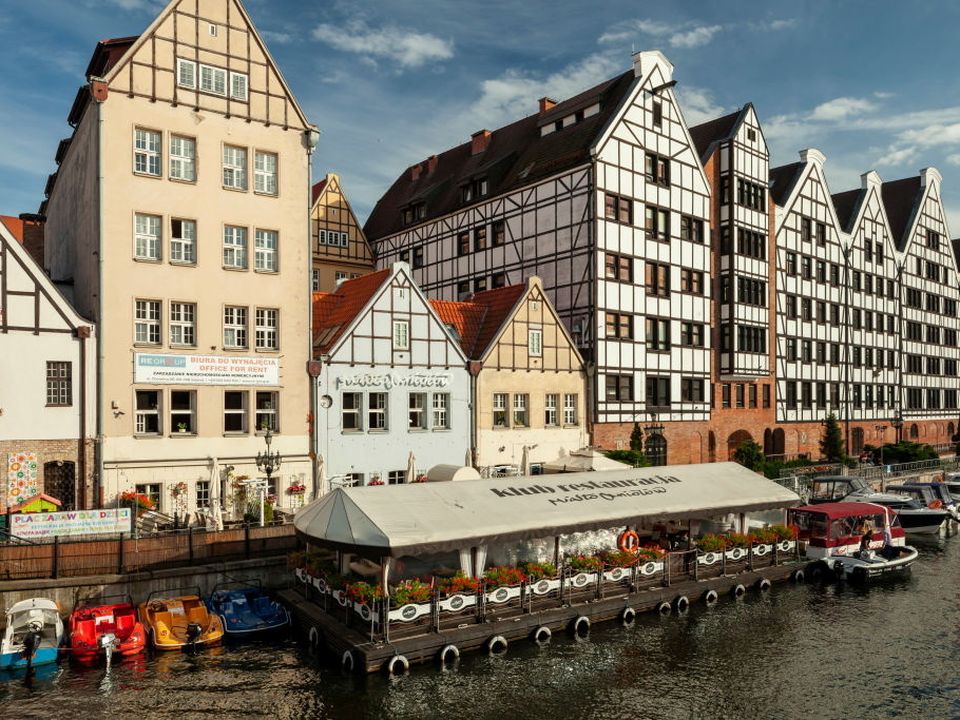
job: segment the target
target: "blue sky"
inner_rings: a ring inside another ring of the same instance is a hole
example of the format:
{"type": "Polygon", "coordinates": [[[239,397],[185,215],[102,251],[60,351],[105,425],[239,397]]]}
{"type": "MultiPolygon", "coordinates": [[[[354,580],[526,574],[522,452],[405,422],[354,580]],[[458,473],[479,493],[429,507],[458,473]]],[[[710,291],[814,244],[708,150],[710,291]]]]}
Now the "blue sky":
{"type": "MultiPolygon", "coordinates": [[[[398,174],[410,164],[468,139],[477,129],[495,127],[536,110],[536,99],[546,94],[559,100],[630,67],[630,50],[661,49],[674,62],[682,106],[690,125],[730,111],[750,100],[757,106],[776,165],[792,162],[803,147],[816,147],[827,153],[827,175],[833,193],[859,186],[859,174],[875,168],[886,181],[907,176],[933,164],[944,175],[944,194],[955,237],[960,232],[960,53],[955,35],[960,19],[960,2],[771,2],[724,0],[701,2],[519,2],[391,1],[247,0],[247,7],[308,116],[323,132],[314,168],[316,177],[331,169],[339,173],[361,221],[398,174]]],[[[140,33],[164,3],[147,0],[0,0],[0,93],[0,214],[36,211],[59,139],[70,134],[65,119],[96,40],[140,33]]]]}

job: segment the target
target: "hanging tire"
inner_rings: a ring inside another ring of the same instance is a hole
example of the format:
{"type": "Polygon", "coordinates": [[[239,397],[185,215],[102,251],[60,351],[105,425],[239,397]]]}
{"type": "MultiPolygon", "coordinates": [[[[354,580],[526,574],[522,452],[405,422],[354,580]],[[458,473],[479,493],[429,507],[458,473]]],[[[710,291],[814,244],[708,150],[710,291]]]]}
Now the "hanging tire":
{"type": "Polygon", "coordinates": [[[320,632],[315,626],[311,626],[309,630],[308,637],[308,643],[311,648],[315,649],[319,648],[322,641],[322,637],[320,632]]]}
{"type": "Polygon", "coordinates": [[[574,637],[579,640],[585,639],[589,636],[591,624],[590,619],[586,616],[581,615],[574,620],[571,627],[574,637]]]}
{"type": "Polygon", "coordinates": [[[805,581],[805,573],[801,568],[792,572],[791,579],[794,584],[803,584],[805,581]]]}
{"type": "Polygon", "coordinates": [[[818,562],[808,568],[810,578],[813,583],[821,583],[825,578],[827,569],[824,563],[818,562]]]}
{"type": "Polygon", "coordinates": [[[460,652],[456,645],[452,644],[448,644],[442,648],[438,656],[439,662],[441,667],[446,667],[454,664],[460,659],[460,652]]]}
{"type": "Polygon", "coordinates": [[[671,614],[672,610],[671,604],[663,600],[657,607],[658,613],[662,616],[667,616],[671,614]]]}
{"type": "Polygon", "coordinates": [[[763,593],[768,592],[771,588],[771,584],[770,580],[766,578],[761,578],[758,582],[756,586],[759,592],[763,593]]]}
{"type": "Polygon", "coordinates": [[[355,669],[355,662],[353,654],[351,650],[347,650],[342,654],[341,661],[341,668],[348,672],[353,672],[355,669]]]}
{"type": "Polygon", "coordinates": [[[719,596],[715,590],[709,589],[704,593],[703,598],[704,602],[708,607],[715,605],[718,601],[719,596]]]}
{"type": "Polygon", "coordinates": [[[552,636],[552,632],[548,626],[539,626],[534,631],[532,635],[532,639],[538,647],[542,647],[547,645],[550,643],[552,636]]]}
{"type": "Polygon", "coordinates": [[[625,607],[620,614],[620,622],[623,627],[631,627],[634,625],[636,617],[636,611],[631,607],[625,607]]]}
{"type": "Polygon", "coordinates": [[[508,642],[504,636],[500,635],[494,635],[486,643],[487,654],[492,656],[497,655],[505,655],[508,649],[508,642]]]}
{"type": "Polygon", "coordinates": [[[393,676],[407,674],[409,671],[409,662],[405,656],[398,654],[391,658],[387,664],[386,668],[388,675],[393,676]]]}
{"type": "Polygon", "coordinates": [[[744,596],[746,589],[742,584],[737,584],[731,588],[731,593],[734,598],[740,598],[744,596]]]}
{"type": "Polygon", "coordinates": [[[673,608],[678,614],[682,614],[686,612],[689,608],[690,603],[688,597],[684,595],[681,595],[674,599],[673,604],[673,608]]]}

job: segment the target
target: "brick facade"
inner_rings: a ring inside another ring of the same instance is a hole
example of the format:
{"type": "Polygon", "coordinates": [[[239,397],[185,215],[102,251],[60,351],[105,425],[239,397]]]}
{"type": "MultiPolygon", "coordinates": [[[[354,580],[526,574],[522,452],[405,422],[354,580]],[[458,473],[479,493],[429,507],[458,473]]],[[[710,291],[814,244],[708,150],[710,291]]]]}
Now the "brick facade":
{"type": "Polygon", "coordinates": [[[76,497],[72,502],[75,507],[93,507],[92,482],[94,471],[94,442],[91,438],[85,444],[85,463],[84,478],[81,477],[80,444],[78,440],[59,439],[55,440],[0,440],[0,507],[0,512],[7,512],[7,467],[9,454],[29,452],[37,454],[37,460],[40,471],[39,476],[40,491],[58,497],[58,493],[54,490],[44,472],[47,463],[61,462],[74,464],[74,476],[76,497]],[[84,498],[80,497],[82,491],[84,498]]]}

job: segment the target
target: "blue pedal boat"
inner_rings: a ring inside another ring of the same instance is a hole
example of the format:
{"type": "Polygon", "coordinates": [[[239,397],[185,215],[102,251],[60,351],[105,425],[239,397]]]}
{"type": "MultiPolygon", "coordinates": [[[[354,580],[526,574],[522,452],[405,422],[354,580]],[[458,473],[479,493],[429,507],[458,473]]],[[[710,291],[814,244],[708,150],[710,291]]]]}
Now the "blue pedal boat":
{"type": "Polygon", "coordinates": [[[210,611],[220,616],[227,638],[242,638],[240,637],[283,632],[290,624],[290,614],[287,609],[264,593],[258,581],[233,581],[216,585],[208,600],[210,611]]]}
{"type": "Polygon", "coordinates": [[[64,634],[64,627],[57,603],[45,598],[30,598],[16,603],[6,611],[6,627],[0,648],[0,670],[14,670],[52,663],[57,661],[64,634]]]}

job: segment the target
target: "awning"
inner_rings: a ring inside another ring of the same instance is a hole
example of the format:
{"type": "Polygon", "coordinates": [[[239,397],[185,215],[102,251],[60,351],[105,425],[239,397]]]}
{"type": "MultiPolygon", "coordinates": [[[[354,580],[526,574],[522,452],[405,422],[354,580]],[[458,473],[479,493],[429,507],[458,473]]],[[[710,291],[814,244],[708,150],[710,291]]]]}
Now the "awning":
{"type": "Polygon", "coordinates": [[[338,488],[296,513],[295,529],[310,542],[375,557],[422,554],[460,549],[493,542],[529,539],[636,523],[641,518],[672,520],[713,517],[735,512],[748,512],[797,506],[801,499],[793,492],[733,462],[719,463],[528,477],[474,480],[461,482],[338,488]]]}
{"type": "Polygon", "coordinates": [[[613,460],[607,457],[601,452],[591,448],[586,448],[568,453],[563,452],[555,459],[544,464],[543,467],[545,471],[560,472],[599,471],[620,470],[630,468],[628,464],[613,460]]]}

